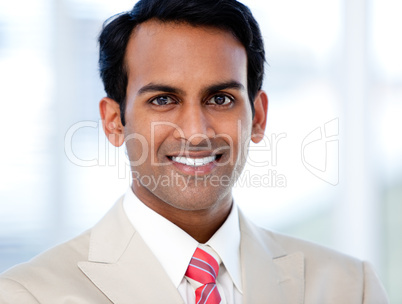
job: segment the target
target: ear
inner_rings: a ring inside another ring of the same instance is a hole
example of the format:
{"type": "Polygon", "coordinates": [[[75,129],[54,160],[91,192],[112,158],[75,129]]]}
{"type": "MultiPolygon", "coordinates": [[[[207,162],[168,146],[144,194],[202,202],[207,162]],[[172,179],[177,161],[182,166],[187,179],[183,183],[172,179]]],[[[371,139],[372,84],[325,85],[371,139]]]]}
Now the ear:
{"type": "Polygon", "coordinates": [[[105,96],[100,102],[99,107],[102,121],[103,129],[110,143],[117,147],[121,146],[124,141],[124,127],[121,122],[120,115],[120,108],[118,103],[112,99],[105,96]]]}
{"type": "Polygon", "coordinates": [[[254,106],[255,112],[253,120],[252,133],[251,139],[254,143],[258,143],[263,139],[266,126],[267,115],[268,107],[268,97],[266,93],[264,91],[260,90],[257,94],[257,95],[254,101],[254,106]]]}

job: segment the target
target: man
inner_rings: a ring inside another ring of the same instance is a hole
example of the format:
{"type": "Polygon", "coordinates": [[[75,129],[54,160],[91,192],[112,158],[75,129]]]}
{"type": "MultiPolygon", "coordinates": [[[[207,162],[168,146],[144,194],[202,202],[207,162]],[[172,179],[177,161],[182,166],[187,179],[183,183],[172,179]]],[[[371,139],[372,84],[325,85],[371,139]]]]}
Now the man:
{"type": "Polygon", "coordinates": [[[104,130],[110,142],[116,146],[126,145],[132,171],[132,186],[107,215],[94,228],[80,236],[4,273],[0,280],[0,303],[284,303],[388,303],[383,288],[368,264],[310,243],[266,231],[251,224],[235,206],[232,196],[232,187],[245,164],[249,140],[258,143],[262,138],[265,130],[268,99],[266,93],[261,90],[264,64],[264,50],[259,27],[247,7],[233,0],[140,0],[132,11],[115,17],[104,28],[100,36],[100,71],[107,95],[99,104],[104,130]]]}

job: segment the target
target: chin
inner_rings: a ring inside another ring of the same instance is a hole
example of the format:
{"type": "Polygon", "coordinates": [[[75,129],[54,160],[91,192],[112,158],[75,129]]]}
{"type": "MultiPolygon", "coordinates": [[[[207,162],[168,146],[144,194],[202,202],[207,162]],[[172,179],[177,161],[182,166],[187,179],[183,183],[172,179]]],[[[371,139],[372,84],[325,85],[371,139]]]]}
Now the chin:
{"type": "Polygon", "coordinates": [[[200,189],[195,188],[190,191],[185,191],[178,193],[171,198],[173,199],[163,200],[171,206],[177,209],[189,211],[199,211],[218,207],[226,203],[231,200],[231,195],[228,191],[224,191],[224,193],[218,192],[206,192],[200,191],[200,189]]]}

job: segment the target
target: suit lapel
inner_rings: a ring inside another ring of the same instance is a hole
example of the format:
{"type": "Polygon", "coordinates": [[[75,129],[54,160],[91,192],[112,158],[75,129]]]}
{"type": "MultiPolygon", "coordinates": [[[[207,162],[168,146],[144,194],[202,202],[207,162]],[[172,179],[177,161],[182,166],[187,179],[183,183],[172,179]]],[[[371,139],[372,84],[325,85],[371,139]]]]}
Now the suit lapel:
{"type": "Polygon", "coordinates": [[[252,303],[295,304],[302,304],[304,300],[304,257],[302,253],[298,252],[287,254],[273,239],[268,232],[249,223],[239,211],[240,218],[241,240],[241,248],[243,296],[243,303],[252,304],[252,303]]]}
{"type": "Polygon", "coordinates": [[[121,199],[109,213],[92,230],[90,242],[89,257],[88,261],[79,262],[78,266],[87,277],[109,298],[111,302],[116,304],[133,303],[183,303],[182,298],[166,273],[158,261],[140,236],[129,222],[124,212],[121,199]]]}
{"type": "MultiPolygon", "coordinates": [[[[93,228],[91,235],[88,261],[79,262],[78,266],[82,271],[105,295],[113,304],[136,303],[183,303],[182,298],[162,267],[159,262],[133,227],[125,215],[121,199],[103,219],[93,228]]],[[[241,235],[241,251],[243,298],[243,303],[248,304],[258,303],[289,304],[302,304],[304,296],[304,259],[303,254],[299,252],[288,254],[275,242],[269,233],[253,225],[239,211],[241,235]]]]}

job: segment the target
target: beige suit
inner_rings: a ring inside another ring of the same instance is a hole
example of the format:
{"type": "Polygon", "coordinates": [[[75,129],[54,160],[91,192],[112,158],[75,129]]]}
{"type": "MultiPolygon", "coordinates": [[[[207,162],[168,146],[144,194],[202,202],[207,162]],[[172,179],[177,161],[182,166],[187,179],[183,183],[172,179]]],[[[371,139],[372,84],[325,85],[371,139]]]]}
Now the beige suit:
{"type": "MultiPolygon", "coordinates": [[[[113,303],[117,304],[148,303],[184,303],[180,295],[157,260],[130,223],[123,210],[121,198],[114,207],[93,229],[70,241],[54,248],[27,263],[15,267],[0,276],[0,303],[25,304],[41,303],[46,304],[62,304],[113,303]]],[[[265,303],[278,304],[282,303],[329,304],[367,303],[378,304],[387,303],[385,292],[369,265],[365,263],[313,244],[264,230],[253,225],[240,213],[242,278],[243,282],[243,303],[254,304],[265,303]]]]}

